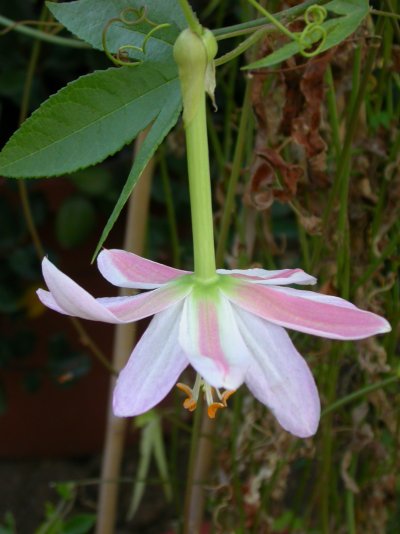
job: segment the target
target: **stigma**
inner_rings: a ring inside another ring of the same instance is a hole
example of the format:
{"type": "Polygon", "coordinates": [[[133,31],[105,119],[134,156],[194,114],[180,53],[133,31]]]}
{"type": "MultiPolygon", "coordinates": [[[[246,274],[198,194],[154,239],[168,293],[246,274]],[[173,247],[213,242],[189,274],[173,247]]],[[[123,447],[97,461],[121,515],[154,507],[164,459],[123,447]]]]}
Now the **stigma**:
{"type": "Polygon", "coordinates": [[[195,385],[191,388],[185,384],[181,383],[177,383],[177,388],[184,392],[187,396],[183,403],[184,408],[185,408],[192,412],[196,409],[200,393],[202,392],[207,403],[207,411],[209,418],[214,419],[218,410],[227,407],[227,400],[236,390],[227,390],[221,393],[218,388],[214,388],[209,384],[197,373],[195,385]]]}

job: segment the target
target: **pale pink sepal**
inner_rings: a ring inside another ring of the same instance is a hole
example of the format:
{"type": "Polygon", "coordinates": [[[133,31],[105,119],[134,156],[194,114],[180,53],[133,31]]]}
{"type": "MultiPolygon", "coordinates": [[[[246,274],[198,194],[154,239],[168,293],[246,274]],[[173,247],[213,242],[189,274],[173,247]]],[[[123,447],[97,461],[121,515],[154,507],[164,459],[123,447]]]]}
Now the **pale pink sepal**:
{"type": "Polygon", "coordinates": [[[297,290],[292,288],[272,287],[243,283],[227,293],[227,297],[236,305],[262,318],[284,327],[318,336],[336,339],[361,339],[373,335],[390,331],[391,327],[385,319],[371,312],[365,311],[340,298],[316,293],[311,291],[297,290]]]}
{"type": "Polygon", "coordinates": [[[143,289],[151,289],[156,288],[185,274],[189,274],[189,272],[173,268],[141,257],[136,254],[117,249],[106,250],[101,251],[97,259],[98,268],[103,276],[111,283],[119,287],[143,289]]]}
{"type": "Polygon", "coordinates": [[[48,259],[44,258],[42,265],[43,275],[51,294],[43,290],[38,290],[38,297],[44,304],[61,313],[87,319],[111,323],[125,323],[138,320],[161,311],[183,299],[190,290],[190,286],[165,286],[151,292],[133,296],[104,298],[96,299],[51,263],[48,259]]]}
{"type": "Polygon", "coordinates": [[[297,351],[285,330],[281,327],[272,324],[242,310],[236,310],[237,322],[244,339],[250,350],[252,362],[245,376],[245,381],[252,394],[261,402],[271,409],[283,428],[295,435],[303,438],[311,436],[317,431],[320,415],[320,402],[318,392],[312,375],[305,361],[297,351]]]}
{"type": "Polygon", "coordinates": [[[127,364],[119,375],[113,396],[113,407],[115,415],[121,417],[138,415],[147,411],[160,402],[169,392],[176,383],[179,376],[189,363],[178,343],[179,320],[182,309],[182,304],[178,304],[156,315],[134,349],[127,364]]]}
{"type": "Polygon", "coordinates": [[[254,268],[245,270],[238,269],[230,270],[220,269],[217,271],[219,274],[234,275],[244,280],[258,284],[271,285],[287,285],[291,284],[312,285],[317,283],[316,278],[308,274],[301,269],[268,270],[257,268],[254,268]]]}
{"type": "Polygon", "coordinates": [[[243,383],[244,375],[249,364],[247,349],[238,330],[230,303],[219,293],[215,298],[203,297],[196,298],[190,295],[185,299],[179,335],[179,341],[191,364],[196,370],[208,383],[214,387],[229,389],[235,389],[243,383]]]}

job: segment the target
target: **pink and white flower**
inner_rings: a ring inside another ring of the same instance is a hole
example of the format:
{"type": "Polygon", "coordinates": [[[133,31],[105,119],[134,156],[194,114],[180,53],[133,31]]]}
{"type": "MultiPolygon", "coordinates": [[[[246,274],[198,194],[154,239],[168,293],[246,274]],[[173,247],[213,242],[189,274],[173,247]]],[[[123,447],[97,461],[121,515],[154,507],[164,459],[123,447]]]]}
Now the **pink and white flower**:
{"type": "Polygon", "coordinates": [[[300,269],[269,271],[261,269],[235,270],[218,270],[214,279],[207,283],[198,281],[193,273],[168,267],[121,250],[103,250],[98,257],[98,269],[110,283],[120,287],[151,290],[136,295],[96,299],[59,270],[46,257],[42,264],[44,278],[50,291],[38,289],[38,295],[43,304],[60,313],[108,323],[128,323],[153,315],[152,321],[136,346],[126,366],[120,373],[114,394],[114,411],[117,416],[133,416],[147,411],[161,401],[176,383],[183,370],[190,364],[199,373],[193,390],[182,384],[177,385],[189,395],[184,404],[190,410],[194,409],[200,392],[204,392],[208,405],[209,416],[213,417],[217,408],[226,406],[226,399],[244,382],[256,398],[271,409],[283,428],[299,437],[308,437],[316,432],[320,416],[320,401],[313,377],[305,361],[293,345],[285,328],[338,340],[360,339],[390,330],[390,325],[384,318],[359,308],[341,298],[285,287],[291,284],[312,285],[317,280],[300,269]]]}

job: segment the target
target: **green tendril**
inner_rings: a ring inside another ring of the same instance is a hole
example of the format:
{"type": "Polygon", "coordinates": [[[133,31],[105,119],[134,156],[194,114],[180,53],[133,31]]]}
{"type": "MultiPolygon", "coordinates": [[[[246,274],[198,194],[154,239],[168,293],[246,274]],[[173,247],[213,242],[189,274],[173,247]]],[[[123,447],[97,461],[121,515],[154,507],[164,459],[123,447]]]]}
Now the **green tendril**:
{"type": "Polygon", "coordinates": [[[304,15],[304,19],[306,23],[307,24],[322,24],[325,20],[327,16],[327,10],[322,6],[317,5],[313,5],[309,7],[308,7],[304,15]]]}
{"type": "Polygon", "coordinates": [[[327,37],[327,31],[322,25],[327,16],[327,10],[322,6],[316,5],[312,5],[307,8],[304,14],[304,20],[306,24],[304,30],[300,33],[294,33],[284,26],[270,13],[255,0],[246,0],[253,6],[265,17],[280,31],[298,44],[300,53],[306,57],[312,57],[316,55],[320,52],[326,41],[327,37]],[[312,50],[308,50],[314,46],[316,47],[312,50]]]}
{"type": "Polygon", "coordinates": [[[104,28],[102,34],[102,43],[105,54],[111,62],[117,66],[130,66],[134,67],[143,63],[144,59],[134,60],[130,59],[128,51],[133,50],[143,55],[146,53],[146,46],[149,40],[156,31],[171,26],[167,23],[158,24],[150,20],[147,16],[147,8],[145,7],[135,8],[131,7],[127,7],[122,10],[119,16],[114,18],[110,19],[104,28]],[[116,54],[111,53],[107,45],[107,34],[111,26],[116,23],[121,23],[127,26],[132,26],[140,24],[147,24],[152,27],[149,32],[145,35],[142,45],[139,46],[128,44],[120,46],[116,54]]]}
{"type": "Polygon", "coordinates": [[[304,18],[306,25],[300,35],[296,34],[296,40],[299,45],[301,54],[306,57],[312,57],[316,55],[320,52],[326,41],[327,35],[327,31],[322,25],[327,16],[327,11],[323,6],[313,5],[308,8],[304,14],[304,18]],[[311,51],[307,50],[310,48],[318,42],[318,46],[311,51]]]}
{"type": "Polygon", "coordinates": [[[122,10],[119,18],[122,23],[129,26],[138,24],[143,22],[147,22],[152,25],[157,25],[149,21],[146,16],[147,12],[147,7],[142,7],[137,9],[132,7],[127,7],[122,10]],[[132,19],[126,17],[130,15],[128,14],[133,14],[136,18],[132,20],[132,19]]]}

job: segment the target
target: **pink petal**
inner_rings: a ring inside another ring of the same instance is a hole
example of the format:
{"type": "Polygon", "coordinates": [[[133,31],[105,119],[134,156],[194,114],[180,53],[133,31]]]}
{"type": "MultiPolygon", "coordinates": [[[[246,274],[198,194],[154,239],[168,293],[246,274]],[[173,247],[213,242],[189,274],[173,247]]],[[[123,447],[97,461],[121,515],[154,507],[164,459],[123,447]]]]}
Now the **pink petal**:
{"type": "Polygon", "coordinates": [[[187,285],[184,286],[176,285],[172,283],[151,291],[132,296],[106,297],[96,299],[96,301],[106,308],[122,322],[132,322],[158,313],[166,309],[184,299],[191,290],[191,286],[187,285]]]}
{"type": "Polygon", "coordinates": [[[38,290],[38,296],[45,305],[62,313],[82,318],[111,323],[124,323],[138,320],[161,311],[183,299],[191,289],[189,285],[181,286],[172,284],[147,293],[131,296],[96,299],[53,265],[48,259],[44,258],[42,265],[43,275],[51,294],[42,290],[38,290]]]}
{"type": "Polygon", "coordinates": [[[168,393],[177,381],[178,377],[188,364],[188,360],[179,345],[178,340],[179,321],[182,310],[182,304],[178,304],[156,315],[136,346],[127,364],[119,375],[113,397],[113,406],[115,415],[123,417],[138,415],[147,411],[160,402],[168,393]]]}
{"type": "Polygon", "coordinates": [[[111,283],[119,287],[143,289],[151,289],[156,288],[181,276],[189,273],[188,271],[178,270],[150,260],[145,259],[135,254],[121,250],[114,249],[112,250],[103,250],[99,255],[97,259],[98,268],[103,276],[111,283]]]}
{"type": "Polygon", "coordinates": [[[202,377],[214,387],[222,387],[228,389],[236,389],[242,383],[248,364],[248,351],[237,328],[231,305],[218,290],[217,296],[195,296],[189,295],[185,301],[180,328],[179,341],[191,364],[202,377]]]}
{"type": "Polygon", "coordinates": [[[240,278],[250,282],[268,285],[286,285],[293,284],[312,285],[317,282],[316,278],[306,273],[300,269],[268,270],[257,268],[242,270],[238,269],[230,270],[219,269],[217,272],[220,274],[236,275],[240,278]]]}
{"type": "Polygon", "coordinates": [[[340,298],[308,291],[298,290],[292,288],[270,287],[245,283],[241,283],[226,294],[233,303],[246,310],[273,323],[299,331],[333,339],[361,339],[373,335],[390,331],[391,327],[385,319],[371,312],[365,311],[340,298]]]}
{"type": "Polygon", "coordinates": [[[284,429],[299,437],[305,438],[314,435],[318,426],[320,415],[320,402],[314,379],[305,361],[297,351],[285,330],[281,327],[272,324],[242,310],[236,310],[237,323],[251,354],[252,362],[246,374],[245,381],[253,395],[261,402],[269,407],[284,429]]]}

